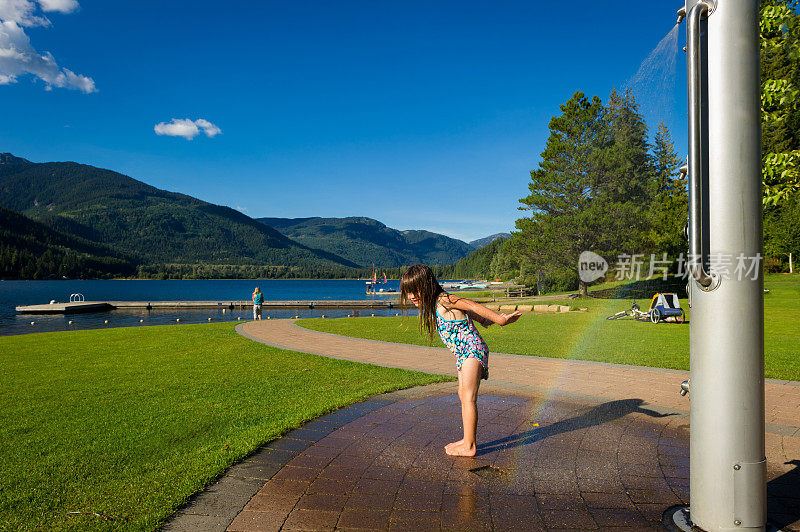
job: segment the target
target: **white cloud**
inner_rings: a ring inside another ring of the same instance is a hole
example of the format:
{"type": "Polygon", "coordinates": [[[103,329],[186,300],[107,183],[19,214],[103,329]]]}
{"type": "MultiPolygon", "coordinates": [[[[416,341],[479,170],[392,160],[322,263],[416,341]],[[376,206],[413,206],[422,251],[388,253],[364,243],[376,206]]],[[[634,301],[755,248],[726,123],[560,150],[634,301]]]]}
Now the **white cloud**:
{"type": "Polygon", "coordinates": [[[211,138],[221,133],[221,129],[209,121],[204,119],[198,119],[194,121],[188,118],[180,119],[173,118],[170,123],[164,122],[160,122],[154,126],[154,130],[157,135],[178,136],[190,140],[197,136],[201,131],[211,138]]]}
{"type": "Polygon", "coordinates": [[[77,89],[87,93],[96,92],[94,81],[88,77],[76,74],[70,70],[65,68],[56,79],[64,84],[56,84],[56,86],[62,86],[77,89]]]}
{"type": "MultiPolygon", "coordinates": [[[[0,0],[0,85],[15,83],[18,77],[25,74],[32,74],[45,82],[47,91],[55,87],[79,90],[85,93],[97,92],[94,81],[89,77],[74,73],[72,70],[60,68],[50,52],[39,53],[31,44],[30,40],[23,28],[35,26],[50,26],[48,18],[35,15],[36,3],[29,0],[0,0]]],[[[39,0],[43,11],[71,12],[79,7],[75,0],[39,0]]]]}
{"type": "Polygon", "coordinates": [[[31,45],[28,37],[20,26],[15,21],[0,21],[0,83],[6,84],[15,82],[18,76],[28,73],[35,75],[46,83],[48,89],[54,87],[68,88],[82,91],[86,93],[96,92],[94,81],[88,77],[76,74],[68,69],[61,69],[57,64],[52,54],[48,52],[40,54],[31,45]]]}
{"type": "Polygon", "coordinates": [[[211,138],[221,133],[221,129],[215,125],[208,121],[204,119],[199,119],[195,122],[197,126],[202,128],[207,136],[211,138]]]}
{"type": "Polygon", "coordinates": [[[36,3],[28,0],[0,0],[0,21],[14,22],[23,27],[42,26],[49,26],[50,22],[47,18],[34,15],[36,8],[36,3]]]}
{"type": "Polygon", "coordinates": [[[65,14],[71,13],[78,9],[80,4],[75,0],[38,0],[42,10],[46,12],[51,12],[53,11],[65,14]]]}

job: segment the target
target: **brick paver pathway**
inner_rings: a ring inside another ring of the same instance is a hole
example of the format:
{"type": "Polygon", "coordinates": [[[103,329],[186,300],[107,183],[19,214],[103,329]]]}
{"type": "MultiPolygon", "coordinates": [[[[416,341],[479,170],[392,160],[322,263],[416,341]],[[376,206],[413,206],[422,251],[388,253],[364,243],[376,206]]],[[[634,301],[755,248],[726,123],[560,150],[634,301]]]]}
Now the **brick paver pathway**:
{"type": "MultiPolygon", "coordinates": [[[[611,399],[639,398],[649,404],[687,411],[690,399],[679,395],[680,383],[688,377],[688,372],[683,371],[538,357],[490,353],[490,381],[539,387],[543,390],[553,389],[611,399]]],[[[243,324],[238,327],[240,333],[267,344],[287,349],[363,362],[441,374],[455,374],[455,363],[451,354],[445,349],[358,339],[317,332],[296,325],[294,320],[269,320],[243,324]]],[[[766,385],[766,420],[769,432],[785,435],[800,435],[800,383],[768,379],[766,385]]]]}
{"type": "Polygon", "coordinates": [[[488,385],[479,399],[481,449],[475,458],[455,458],[445,455],[443,446],[460,435],[460,405],[451,385],[428,391],[424,397],[401,400],[344,425],[293,457],[248,503],[227,529],[231,531],[284,530],[559,530],[567,529],[664,530],[660,522],[665,508],[687,501],[686,420],[644,409],[638,400],[614,401],[598,404],[570,400],[546,401],[542,396],[511,392],[503,387],[488,385]]]}
{"type": "MultiPolygon", "coordinates": [[[[442,451],[444,444],[460,437],[460,409],[453,382],[384,394],[320,418],[271,443],[237,466],[173,519],[167,530],[227,530],[236,532],[293,530],[663,530],[662,513],[671,506],[688,503],[688,401],[677,393],[685,372],[497,354],[490,355],[490,380],[482,384],[479,399],[479,454],[474,458],[451,458],[442,451]]],[[[279,347],[357,361],[437,373],[455,374],[454,361],[447,350],[348,338],[302,329],[291,320],[271,320],[240,325],[236,330],[253,339],[279,347]]],[[[793,383],[770,382],[767,386],[768,418],[767,446],[770,520],[786,530],[800,530],[800,439],[796,437],[800,388],[793,383]]]]}

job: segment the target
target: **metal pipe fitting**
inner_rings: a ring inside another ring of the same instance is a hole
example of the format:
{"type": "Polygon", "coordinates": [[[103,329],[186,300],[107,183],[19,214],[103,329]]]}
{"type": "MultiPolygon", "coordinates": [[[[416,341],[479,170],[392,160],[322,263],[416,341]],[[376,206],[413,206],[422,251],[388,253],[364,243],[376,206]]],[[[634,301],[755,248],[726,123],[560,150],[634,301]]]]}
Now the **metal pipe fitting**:
{"type": "Polygon", "coordinates": [[[677,10],[677,20],[676,24],[681,24],[681,22],[685,19],[686,15],[686,8],[687,7],[683,6],[677,10]]]}
{"type": "Polygon", "coordinates": [[[682,396],[686,396],[688,393],[689,395],[690,381],[688,380],[681,382],[680,389],[681,387],[680,394],[682,396]]]}
{"type": "Polygon", "coordinates": [[[710,5],[705,2],[698,2],[688,11],[687,22],[688,83],[689,158],[688,165],[689,175],[690,223],[690,254],[688,268],[696,282],[705,289],[709,289],[715,280],[705,269],[703,262],[702,207],[703,155],[706,149],[704,142],[702,115],[703,104],[702,99],[703,76],[700,20],[708,15],[710,5]]]}

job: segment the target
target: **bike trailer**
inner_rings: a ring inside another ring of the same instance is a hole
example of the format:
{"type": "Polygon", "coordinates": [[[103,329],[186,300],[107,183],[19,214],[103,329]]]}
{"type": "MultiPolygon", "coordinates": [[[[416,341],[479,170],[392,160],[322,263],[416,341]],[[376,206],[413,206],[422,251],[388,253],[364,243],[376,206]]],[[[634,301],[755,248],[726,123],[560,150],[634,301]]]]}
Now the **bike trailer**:
{"type": "Polygon", "coordinates": [[[653,296],[648,313],[652,323],[658,323],[663,320],[669,318],[673,318],[677,321],[684,321],[685,317],[684,311],[680,306],[679,299],[676,293],[657,293],[653,296]]]}

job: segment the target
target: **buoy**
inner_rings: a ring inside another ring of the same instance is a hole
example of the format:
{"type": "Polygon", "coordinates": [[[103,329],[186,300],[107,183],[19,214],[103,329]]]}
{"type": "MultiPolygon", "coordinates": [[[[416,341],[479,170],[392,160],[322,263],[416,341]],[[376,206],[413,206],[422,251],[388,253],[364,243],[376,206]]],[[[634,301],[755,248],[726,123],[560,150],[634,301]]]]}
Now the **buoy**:
{"type": "Polygon", "coordinates": [[[35,323],[36,322],[32,321],[31,320],[30,325],[34,325],[35,323]]]}
{"type": "Polygon", "coordinates": [[[143,319],[140,319],[139,322],[142,323],[143,321],[143,319]]]}
{"type": "Polygon", "coordinates": [[[371,313],[371,317],[374,317],[375,316],[374,312],[372,315],[371,313]]]}
{"type": "Polygon", "coordinates": [[[69,319],[68,324],[72,324],[73,322],[74,321],[70,320],[69,319]]]}
{"type": "Polygon", "coordinates": [[[398,313],[396,313],[396,317],[399,317],[401,315],[398,313]]]}
{"type": "Polygon", "coordinates": [[[108,320],[104,320],[104,323],[107,324],[108,322],[108,320]]]}
{"type": "Polygon", "coordinates": [[[237,320],[241,320],[242,318],[241,317],[237,317],[237,320]]]}
{"type": "Polygon", "coordinates": [[[294,318],[297,319],[300,317],[296,315],[294,318]]]}
{"type": "Polygon", "coordinates": [[[326,316],[324,314],[320,317],[322,318],[325,318],[326,316]]]}
{"type": "Polygon", "coordinates": [[[223,315],[224,314],[226,313],[226,309],[223,308],[222,311],[223,315]]]}
{"type": "Polygon", "coordinates": [[[209,316],[208,321],[211,321],[211,317],[210,318],[209,316]]]}
{"type": "Polygon", "coordinates": [[[272,318],[269,316],[266,318],[269,320],[272,318]]]}
{"type": "Polygon", "coordinates": [[[178,318],[177,317],[176,322],[180,322],[180,318],[178,318]]]}

